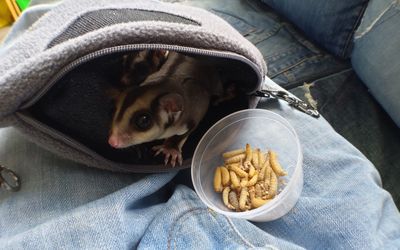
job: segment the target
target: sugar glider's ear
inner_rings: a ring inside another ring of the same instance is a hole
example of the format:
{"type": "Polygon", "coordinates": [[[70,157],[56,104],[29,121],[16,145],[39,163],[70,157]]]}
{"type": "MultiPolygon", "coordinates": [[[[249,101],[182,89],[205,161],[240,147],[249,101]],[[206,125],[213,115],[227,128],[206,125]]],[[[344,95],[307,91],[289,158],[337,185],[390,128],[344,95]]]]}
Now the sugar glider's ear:
{"type": "Polygon", "coordinates": [[[177,93],[170,93],[163,95],[159,100],[160,107],[164,110],[169,114],[178,114],[183,111],[184,107],[184,101],[183,96],[177,93]]]}
{"type": "Polygon", "coordinates": [[[154,50],[150,52],[150,54],[154,67],[155,65],[155,70],[159,70],[165,61],[167,60],[169,52],[168,50],[154,50]]]}

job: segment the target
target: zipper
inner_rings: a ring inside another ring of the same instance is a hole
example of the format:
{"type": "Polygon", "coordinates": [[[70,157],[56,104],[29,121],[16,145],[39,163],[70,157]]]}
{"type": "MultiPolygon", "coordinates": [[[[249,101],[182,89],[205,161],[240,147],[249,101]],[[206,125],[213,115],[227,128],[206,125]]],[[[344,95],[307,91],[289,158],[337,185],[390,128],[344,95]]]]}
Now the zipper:
{"type": "Polygon", "coordinates": [[[21,106],[21,110],[29,107],[36,103],[42,96],[46,94],[49,89],[64,76],[68,73],[82,64],[103,56],[108,55],[115,53],[126,52],[137,50],[143,50],[147,49],[152,50],[161,49],[193,54],[205,56],[216,57],[235,60],[245,63],[251,67],[257,75],[258,87],[263,82],[264,77],[261,73],[261,71],[257,65],[253,62],[245,57],[231,52],[225,52],[202,49],[188,47],[175,45],[155,44],[132,44],[128,45],[124,45],[107,48],[96,51],[88,54],[84,56],[77,59],[60,70],[33,98],[21,106]]]}
{"type": "MultiPolygon", "coordinates": [[[[74,69],[85,63],[100,57],[116,53],[127,52],[137,50],[142,50],[146,49],[153,50],[159,49],[168,50],[199,55],[229,59],[240,61],[247,64],[253,69],[257,76],[258,86],[261,85],[264,78],[259,68],[255,63],[243,56],[230,52],[222,52],[174,45],[156,44],[132,44],[130,45],[123,45],[102,49],[88,54],[73,61],[59,71],[33,98],[22,105],[20,109],[21,110],[31,107],[33,105],[51,89],[61,78],[74,69]]],[[[91,157],[97,161],[102,162],[116,170],[119,170],[133,172],[132,169],[133,164],[126,164],[116,163],[106,159],[82,144],[62,133],[46,125],[31,117],[30,115],[23,111],[18,111],[16,114],[18,118],[42,132],[49,135],[54,138],[91,157]]],[[[140,165],[135,164],[134,172],[155,172],[148,168],[149,167],[139,168],[140,165]]],[[[158,166],[156,166],[159,172],[163,172],[162,169],[169,170],[169,168],[163,168],[163,164],[158,166]]],[[[177,170],[181,168],[173,168],[177,170]]]]}
{"type": "MultiPolygon", "coordinates": [[[[155,173],[154,168],[150,168],[147,166],[141,168],[139,164],[130,164],[116,163],[103,157],[94,151],[89,148],[66,135],[44,124],[28,115],[23,112],[17,112],[17,117],[23,122],[32,126],[42,132],[50,136],[55,139],[59,140],[68,145],[74,149],[83,153],[89,156],[94,160],[98,162],[103,162],[105,166],[109,169],[117,170],[125,172],[155,173]],[[136,166],[133,168],[131,167],[136,166]]],[[[155,166],[159,172],[165,172],[171,170],[171,168],[166,168],[164,165],[160,164],[155,166]]],[[[178,170],[184,167],[184,163],[181,167],[176,167],[172,170],[178,170]]]]}

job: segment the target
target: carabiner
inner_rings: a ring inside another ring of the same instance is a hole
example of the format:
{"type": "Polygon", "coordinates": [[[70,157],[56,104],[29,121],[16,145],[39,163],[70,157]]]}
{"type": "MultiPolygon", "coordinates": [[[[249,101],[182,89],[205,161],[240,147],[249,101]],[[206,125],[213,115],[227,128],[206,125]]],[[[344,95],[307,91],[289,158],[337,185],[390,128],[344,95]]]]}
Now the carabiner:
{"type": "Polygon", "coordinates": [[[274,98],[280,99],[285,101],[291,106],[307,114],[316,118],[320,116],[319,112],[315,108],[303,101],[291,95],[287,92],[282,90],[268,90],[264,89],[255,92],[254,95],[259,97],[274,98]]]}

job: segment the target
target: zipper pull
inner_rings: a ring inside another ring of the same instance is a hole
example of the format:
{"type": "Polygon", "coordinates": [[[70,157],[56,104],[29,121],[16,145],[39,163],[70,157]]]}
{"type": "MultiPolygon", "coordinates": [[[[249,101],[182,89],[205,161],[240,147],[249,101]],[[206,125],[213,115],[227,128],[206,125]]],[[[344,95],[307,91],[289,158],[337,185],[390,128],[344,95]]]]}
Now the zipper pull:
{"type": "Polygon", "coordinates": [[[7,168],[0,164],[0,188],[2,188],[6,190],[6,191],[10,191],[14,192],[19,191],[20,187],[20,178],[11,170],[7,168]]]}
{"type": "Polygon", "coordinates": [[[274,98],[280,99],[285,101],[291,106],[303,112],[316,118],[320,117],[320,113],[315,108],[303,101],[295,97],[290,95],[289,92],[288,92],[281,90],[268,90],[265,89],[257,91],[252,95],[259,97],[274,98]]]}

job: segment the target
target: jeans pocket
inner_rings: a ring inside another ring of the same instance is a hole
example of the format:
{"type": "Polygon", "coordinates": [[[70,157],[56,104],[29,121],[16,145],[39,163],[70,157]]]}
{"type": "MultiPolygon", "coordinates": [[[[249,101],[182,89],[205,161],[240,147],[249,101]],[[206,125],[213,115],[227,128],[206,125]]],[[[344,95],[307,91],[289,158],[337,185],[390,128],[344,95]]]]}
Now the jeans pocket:
{"type": "Polygon", "coordinates": [[[211,12],[225,20],[227,22],[237,30],[241,35],[245,36],[249,35],[249,34],[257,31],[257,28],[248,22],[232,13],[220,10],[212,9],[211,12]]]}

